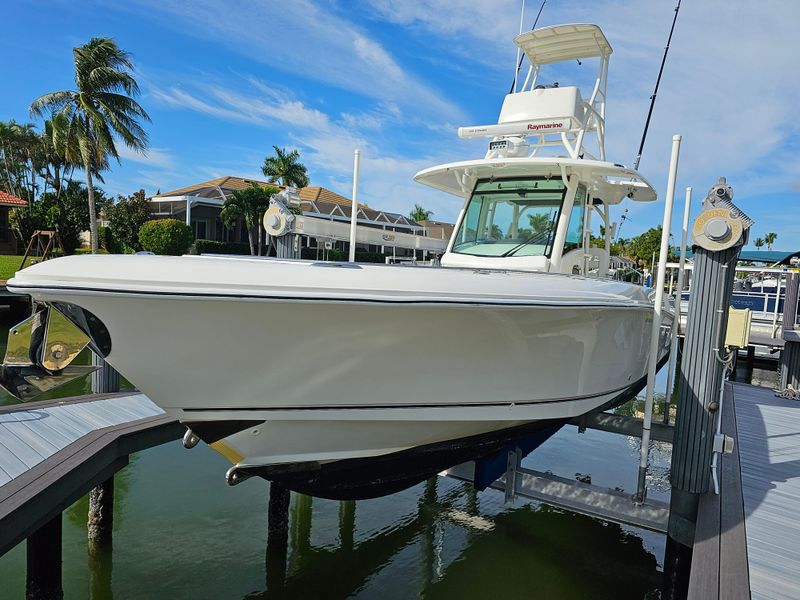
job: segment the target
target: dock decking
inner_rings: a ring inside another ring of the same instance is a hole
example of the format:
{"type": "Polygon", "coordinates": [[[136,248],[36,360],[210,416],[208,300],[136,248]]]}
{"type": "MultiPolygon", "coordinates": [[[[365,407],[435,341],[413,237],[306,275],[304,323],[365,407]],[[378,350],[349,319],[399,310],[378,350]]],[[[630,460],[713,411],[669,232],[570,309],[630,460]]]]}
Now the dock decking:
{"type": "Polygon", "coordinates": [[[792,599],[800,597],[800,402],[776,397],[774,390],[739,383],[727,384],[723,406],[723,431],[737,440],[734,452],[720,458],[720,494],[708,493],[701,496],[690,579],[689,598],[715,598],[792,599]]]}
{"type": "Polygon", "coordinates": [[[95,395],[0,408],[0,556],[27,537],[96,485],[126,465],[130,454],[180,437],[186,429],[173,418],[168,416],[141,393],[95,395]]]}
{"type": "Polygon", "coordinates": [[[800,402],[776,397],[773,390],[736,383],[733,388],[736,410],[748,560],[751,592],[754,599],[769,598],[800,598],[800,402]]]}

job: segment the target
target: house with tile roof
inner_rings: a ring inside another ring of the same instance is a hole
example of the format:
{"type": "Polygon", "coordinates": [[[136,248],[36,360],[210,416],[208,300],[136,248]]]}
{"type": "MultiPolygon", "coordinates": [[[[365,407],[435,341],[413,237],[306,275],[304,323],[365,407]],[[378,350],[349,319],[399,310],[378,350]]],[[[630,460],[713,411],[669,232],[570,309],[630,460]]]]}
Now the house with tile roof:
{"type": "Polygon", "coordinates": [[[10,226],[10,210],[15,209],[26,207],[28,203],[24,200],[18,197],[4,191],[0,191],[0,254],[17,254],[18,250],[16,237],[13,232],[10,226]]]}
{"type": "MultiPolygon", "coordinates": [[[[218,241],[247,243],[247,231],[240,222],[231,230],[224,227],[220,214],[225,201],[234,191],[244,189],[251,185],[283,187],[279,185],[260,180],[229,176],[225,176],[156,195],[151,198],[153,217],[158,218],[174,218],[183,220],[192,227],[196,239],[206,239],[218,241]]],[[[352,200],[323,187],[309,186],[298,190],[302,215],[336,221],[350,221],[352,200]]],[[[398,213],[374,209],[364,204],[358,204],[357,225],[417,235],[428,235],[428,227],[398,213]]],[[[411,253],[399,248],[394,249],[378,246],[359,246],[359,250],[392,254],[401,257],[411,253]]],[[[303,248],[317,249],[321,247],[314,238],[306,238],[302,240],[303,248]]],[[[346,242],[337,242],[340,250],[346,250],[346,242]]]]}

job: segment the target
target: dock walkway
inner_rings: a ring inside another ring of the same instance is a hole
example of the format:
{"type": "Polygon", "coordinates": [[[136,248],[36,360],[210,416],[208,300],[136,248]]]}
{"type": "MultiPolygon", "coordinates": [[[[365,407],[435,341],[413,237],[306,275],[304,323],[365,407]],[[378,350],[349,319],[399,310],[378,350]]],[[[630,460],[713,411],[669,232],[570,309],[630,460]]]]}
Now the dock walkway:
{"type": "Polygon", "coordinates": [[[774,390],[740,383],[726,385],[723,407],[723,431],[737,440],[734,453],[722,457],[720,464],[720,494],[708,493],[701,496],[690,579],[689,598],[715,598],[792,599],[800,597],[800,402],[776,397],[774,390]]]}
{"type": "Polygon", "coordinates": [[[0,408],[0,556],[9,550],[101,482],[107,479],[126,465],[130,454],[180,437],[186,429],[173,418],[168,416],[143,394],[130,392],[87,396],[0,408]]]}
{"type": "Polygon", "coordinates": [[[800,402],[776,397],[773,390],[737,383],[733,388],[738,435],[751,592],[753,598],[800,598],[800,402]]]}

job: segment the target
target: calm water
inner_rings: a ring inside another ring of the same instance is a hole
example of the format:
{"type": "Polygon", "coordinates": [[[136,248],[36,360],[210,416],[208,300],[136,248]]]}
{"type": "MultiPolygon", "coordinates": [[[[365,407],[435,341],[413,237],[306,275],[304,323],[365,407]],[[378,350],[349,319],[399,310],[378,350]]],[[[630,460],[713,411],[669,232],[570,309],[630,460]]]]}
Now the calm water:
{"type": "MultiPolygon", "coordinates": [[[[266,562],[268,482],[253,478],[232,489],[223,482],[228,462],[202,444],[189,452],[178,441],[131,456],[131,464],[117,475],[113,553],[88,557],[86,539],[86,498],[64,512],[64,586],[66,598],[118,599],[155,598],[437,598],[658,598],[665,539],[662,535],[612,524],[524,500],[505,505],[501,492],[476,492],[468,485],[439,477],[386,498],[346,503],[292,494],[285,574],[281,557],[266,562]]],[[[565,427],[524,461],[528,467],[568,477],[590,477],[595,484],[634,492],[640,443],[635,438],[565,427]]],[[[25,590],[25,543],[0,558],[0,598],[23,598],[25,590]]],[[[668,499],[669,445],[653,443],[650,497],[668,499]]],[[[78,382],[67,389],[67,396],[88,391],[88,383],[78,382]]],[[[1,338],[9,324],[0,322],[1,338]]]]}

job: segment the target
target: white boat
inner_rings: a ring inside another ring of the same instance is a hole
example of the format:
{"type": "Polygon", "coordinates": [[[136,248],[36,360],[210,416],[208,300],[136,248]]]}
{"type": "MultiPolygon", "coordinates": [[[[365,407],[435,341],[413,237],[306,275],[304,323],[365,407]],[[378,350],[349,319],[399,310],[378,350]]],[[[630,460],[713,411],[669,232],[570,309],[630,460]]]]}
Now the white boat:
{"type": "MultiPolygon", "coordinates": [[[[12,291],[31,295],[41,310],[11,332],[3,383],[22,396],[51,376],[59,376],[86,343],[165,410],[234,463],[227,477],[232,484],[254,474],[282,482],[293,489],[335,498],[364,497],[399,489],[464,460],[485,456],[541,428],[629,399],[644,386],[653,306],[651,289],[606,279],[611,229],[609,206],[625,199],[654,201],[655,190],[639,173],[604,160],[605,79],[611,47],[595,25],[568,25],[531,31],[515,40],[533,64],[521,88],[506,97],[498,125],[461,129],[462,135],[487,135],[492,138],[486,158],[434,167],[418,173],[416,180],[466,199],[440,268],[433,268],[230,257],[85,256],[56,259],[22,270],[7,285],[12,291]],[[597,58],[599,75],[589,100],[583,101],[577,87],[537,87],[542,64],[597,58]],[[591,212],[598,213],[605,224],[606,248],[588,248],[591,212]],[[598,158],[593,158],[585,144],[587,133],[597,134],[598,158]],[[568,157],[540,156],[556,140],[568,157]]],[[[667,352],[670,312],[663,322],[661,349],[667,352]]]]}

